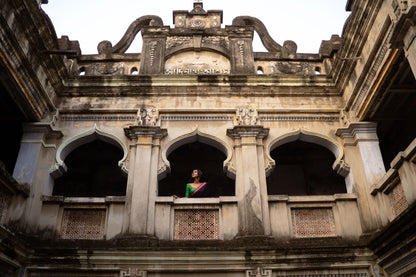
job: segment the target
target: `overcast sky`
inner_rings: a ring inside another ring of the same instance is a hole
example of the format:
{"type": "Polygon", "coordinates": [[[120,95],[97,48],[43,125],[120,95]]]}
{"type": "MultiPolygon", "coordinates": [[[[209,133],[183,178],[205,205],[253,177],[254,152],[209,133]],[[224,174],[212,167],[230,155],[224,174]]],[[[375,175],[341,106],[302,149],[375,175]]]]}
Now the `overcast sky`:
{"type": "MultiPolygon", "coordinates": [[[[349,14],[345,10],[346,0],[245,0],[241,1],[203,0],[204,10],[223,10],[223,27],[231,24],[233,19],[238,16],[247,15],[256,17],[262,21],[275,41],[282,45],[285,40],[294,40],[298,46],[298,53],[317,53],[322,40],[329,40],[332,34],[341,35],[344,23],[349,14]]],[[[70,40],[78,40],[83,54],[97,54],[97,44],[103,40],[110,40],[114,46],[121,39],[130,24],[136,19],[145,15],[156,15],[162,18],[164,25],[169,25],[173,28],[172,10],[192,10],[194,0],[156,0],[152,1],[134,0],[49,0],[49,4],[41,5],[54,24],[57,36],[68,35],[70,40]]],[[[127,52],[134,53],[141,52],[141,37],[140,32],[127,52]]],[[[258,38],[255,38],[254,51],[266,51],[258,38]]]]}

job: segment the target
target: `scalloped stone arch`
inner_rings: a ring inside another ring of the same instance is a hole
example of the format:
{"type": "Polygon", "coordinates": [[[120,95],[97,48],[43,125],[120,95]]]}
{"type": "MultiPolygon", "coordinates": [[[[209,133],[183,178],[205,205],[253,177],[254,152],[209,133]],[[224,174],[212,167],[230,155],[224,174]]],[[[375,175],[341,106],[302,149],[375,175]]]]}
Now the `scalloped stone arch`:
{"type": "Polygon", "coordinates": [[[235,170],[232,166],[231,162],[232,156],[232,150],[226,143],[214,136],[204,133],[202,133],[197,127],[193,132],[180,136],[169,143],[165,151],[162,151],[162,165],[158,171],[158,177],[159,179],[163,178],[166,174],[170,172],[170,163],[167,157],[175,150],[181,146],[190,143],[197,142],[197,141],[211,146],[215,148],[224,153],[227,157],[223,163],[223,167],[224,171],[226,171],[228,176],[235,179],[235,170]]]}
{"type": "Polygon", "coordinates": [[[125,163],[128,153],[128,148],[119,138],[114,135],[105,132],[99,129],[95,123],[94,127],[87,131],[78,135],[76,135],[66,140],[58,147],[55,158],[56,162],[52,168],[50,169],[50,173],[55,179],[63,175],[67,171],[67,167],[64,162],[65,158],[75,149],[82,145],[86,144],[95,140],[95,139],[99,139],[103,141],[111,144],[115,146],[123,151],[123,155],[122,159],[118,162],[118,166],[121,168],[123,172],[127,174],[128,171],[125,163]]]}
{"type": "Polygon", "coordinates": [[[331,151],[335,155],[335,160],[332,167],[338,174],[344,177],[348,176],[349,170],[349,166],[345,163],[344,158],[344,151],[342,147],[334,140],[327,136],[312,132],[304,130],[305,129],[300,129],[281,136],[271,141],[268,146],[267,153],[268,162],[266,168],[266,175],[270,174],[276,162],[271,158],[270,153],[276,148],[287,143],[299,140],[316,144],[324,147],[331,151]]]}

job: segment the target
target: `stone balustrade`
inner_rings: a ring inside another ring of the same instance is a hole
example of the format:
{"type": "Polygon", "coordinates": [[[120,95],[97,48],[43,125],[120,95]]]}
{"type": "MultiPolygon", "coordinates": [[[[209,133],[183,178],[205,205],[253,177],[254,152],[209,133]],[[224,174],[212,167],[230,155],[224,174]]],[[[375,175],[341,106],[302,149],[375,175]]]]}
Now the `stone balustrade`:
{"type": "Polygon", "coordinates": [[[371,193],[377,200],[380,209],[385,217],[382,218],[383,224],[387,224],[403,213],[407,209],[416,203],[416,187],[414,182],[416,175],[416,139],[414,139],[405,150],[398,153],[391,163],[391,167],[376,185],[371,188],[371,193]]]}
{"type": "Polygon", "coordinates": [[[43,196],[42,215],[38,224],[51,232],[44,232],[45,235],[54,235],[59,239],[93,240],[110,239],[117,235],[121,232],[125,201],[125,196],[108,196],[104,198],[100,197],[74,197],[52,196],[43,196]]]}

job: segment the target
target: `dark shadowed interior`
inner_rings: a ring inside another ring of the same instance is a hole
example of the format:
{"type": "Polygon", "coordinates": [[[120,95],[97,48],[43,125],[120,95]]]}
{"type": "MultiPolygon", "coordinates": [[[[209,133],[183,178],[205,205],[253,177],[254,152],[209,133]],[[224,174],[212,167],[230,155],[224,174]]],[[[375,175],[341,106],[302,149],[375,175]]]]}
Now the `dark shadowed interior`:
{"type": "Polygon", "coordinates": [[[61,195],[71,197],[94,197],[117,196],[121,196],[126,194],[126,190],[127,178],[118,165],[118,161],[122,159],[123,155],[123,151],[115,146],[111,144],[97,139],[81,146],[72,151],[65,159],[65,163],[68,168],[67,172],[61,177],[55,180],[53,195],[61,195]]]}
{"type": "Polygon", "coordinates": [[[267,179],[268,195],[329,195],[337,193],[346,193],[345,179],[339,175],[331,168],[335,160],[334,154],[327,149],[319,145],[298,140],[298,141],[291,142],[278,147],[271,152],[271,157],[275,160],[276,165],[273,171],[267,179]]]}

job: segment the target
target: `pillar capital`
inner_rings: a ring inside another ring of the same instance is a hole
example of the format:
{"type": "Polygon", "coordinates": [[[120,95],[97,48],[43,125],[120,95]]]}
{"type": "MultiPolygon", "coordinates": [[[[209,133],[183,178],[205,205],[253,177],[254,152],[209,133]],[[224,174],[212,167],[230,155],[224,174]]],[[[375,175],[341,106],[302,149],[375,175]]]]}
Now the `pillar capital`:
{"type": "Polygon", "coordinates": [[[227,129],[227,136],[228,136],[234,139],[240,139],[244,137],[253,137],[257,139],[263,139],[267,137],[269,133],[270,128],[264,128],[263,126],[255,125],[239,125],[235,126],[231,129],[227,129]]]}
{"type": "Polygon", "coordinates": [[[167,129],[163,129],[158,126],[141,126],[135,125],[137,126],[131,126],[124,128],[125,135],[130,139],[137,139],[141,137],[150,137],[153,139],[160,139],[166,136],[167,134],[167,129]]]}
{"type": "Polygon", "coordinates": [[[377,132],[377,124],[373,122],[358,122],[354,123],[350,123],[347,128],[338,128],[335,134],[344,140],[344,145],[356,145],[358,141],[378,141],[377,132]]]}

